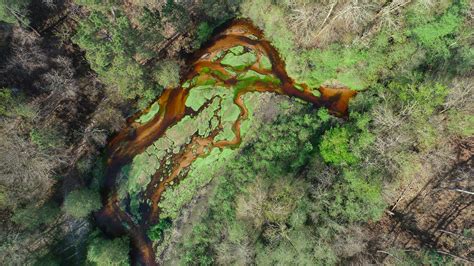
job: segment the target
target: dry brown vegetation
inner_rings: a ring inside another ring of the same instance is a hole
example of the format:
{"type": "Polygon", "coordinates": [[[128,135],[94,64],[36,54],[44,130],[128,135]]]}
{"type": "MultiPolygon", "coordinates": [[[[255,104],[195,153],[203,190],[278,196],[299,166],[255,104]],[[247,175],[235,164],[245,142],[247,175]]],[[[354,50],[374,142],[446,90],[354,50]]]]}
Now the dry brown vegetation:
{"type": "Polygon", "coordinates": [[[397,198],[380,222],[372,225],[371,230],[372,239],[370,241],[369,253],[378,255],[374,257],[380,262],[391,263],[397,262],[397,254],[392,252],[393,248],[411,251],[418,251],[422,247],[428,247],[441,253],[451,257],[456,261],[463,264],[472,262],[472,257],[474,253],[472,234],[465,230],[473,227],[472,217],[473,209],[472,193],[474,189],[473,177],[473,161],[474,147],[472,137],[452,144],[448,152],[451,156],[450,160],[441,154],[433,154],[422,163],[423,169],[419,171],[412,181],[401,186],[397,198]]]}
{"type": "Polygon", "coordinates": [[[335,42],[351,42],[355,36],[363,32],[368,24],[372,22],[386,1],[369,1],[351,0],[337,1],[339,0],[325,1],[291,0],[286,2],[287,8],[291,11],[288,20],[291,29],[296,35],[295,39],[297,43],[304,47],[324,47],[335,42]]]}

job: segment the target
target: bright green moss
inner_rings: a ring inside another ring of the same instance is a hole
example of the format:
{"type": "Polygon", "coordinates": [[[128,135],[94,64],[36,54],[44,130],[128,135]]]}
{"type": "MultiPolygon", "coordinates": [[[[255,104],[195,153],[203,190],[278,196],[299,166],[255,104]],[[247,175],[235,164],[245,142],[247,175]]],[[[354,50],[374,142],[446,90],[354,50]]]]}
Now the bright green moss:
{"type": "Polygon", "coordinates": [[[213,62],[214,62],[222,58],[226,53],[227,52],[220,50],[222,51],[220,51],[210,60],[213,62]]]}
{"type": "Polygon", "coordinates": [[[216,122],[212,123],[214,115],[217,109],[222,108],[220,103],[220,99],[217,98],[212,101],[210,105],[199,114],[194,121],[194,125],[198,130],[198,134],[203,137],[207,137],[218,125],[216,122]]]}
{"type": "Polygon", "coordinates": [[[227,164],[235,155],[235,151],[228,149],[221,150],[217,149],[213,149],[206,157],[201,157],[195,160],[190,167],[190,171],[186,179],[184,179],[176,186],[168,188],[163,194],[163,197],[159,204],[161,211],[160,218],[168,218],[175,219],[184,205],[190,202],[197,192],[211,181],[213,176],[208,173],[214,173],[219,169],[227,164]]]}
{"type": "Polygon", "coordinates": [[[233,122],[237,120],[240,114],[240,108],[235,104],[234,103],[232,98],[230,97],[226,97],[228,98],[223,99],[222,106],[220,113],[219,113],[223,122],[233,122]]]}
{"type": "Polygon", "coordinates": [[[267,56],[263,55],[261,55],[259,63],[260,63],[260,68],[267,70],[271,70],[272,69],[272,65],[270,60],[267,56]]]}
{"type": "Polygon", "coordinates": [[[148,112],[139,117],[136,121],[137,122],[143,124],[144,124],[152,120],[158,112],[159,112],[160,108],[159,104],[156,102],[154,103],[153,103],[148,112]]]}
{"type": "Polygon", "coordinates": [[[217,95],[225,96],[225,95],[229,93],[229,91],[227,88],[223,87],[215,86],[217,87],[209,86],[199,86],[190,90],[189,94],[186,101],[186,106],[190,107],[194,110],[197,111],[205,102],[209,100],[213,97],[217,95]]]}
{"type": "Polygon", "coordinates": [[[319,90],[312,90],[311,92],[314,96],[319,97],[321,96],[321,94],[319,90]]]}
{"type": "Polygon", "coordinates": [[[235,135],[232,129],[234,124],[238,119],[240,115],[240,109],[237,105],[233,103],[233,98],[229,97],[225,99],[224,98],[222,104],[222,108],[219,113],[221,119],[223,130],[215,137],[215,141],[224,140],[231,140],[235,138],[235,135]]]}
{"type": "Polygon", "coordinates": [[[235,138],[235,134],[232,129],[232,123],[223,123],[223,129],[214,139],[214,141],[219,141],[224,140],[229,141],[235,138]]]}
{"type": "Polygon", "coordinates": [[[247,88],[257,82],[262,82],[279,85],[282,82],[278,79],[270,75],[263,75],[256,72],[252,70],[250,70],[242,74],[237,77],[238,81],[236,84],[234,89],[236,93],[241,90],[247,88]]]}
{"type": "Polygon", "coordinates": [[[259,73],[252,70],[249,70],[242,74],[237,77],[237,79],[241,81],[244,80],[251,80],[260,81],[268,83],[279,84],[281,83],[280,80],[272,75],[264,75],[259,73]]]}
{"type": "Polygon", "coordinates": [[[240,46],[236,46],[229,49],[229,51],[235,55],[240,55],[244,53],[244,47],[239,45],[240,46]]]}
{"type": "Polygon", "coordinates": [[[299,90],[302,91],[304,91],[304,89],[301,85],[297,84],[295,84],[294,87],[299,90]]]}
{"type": "Polygon", "coordinates": [[[192,136],[197,130],[197,128],[194,122],[194,119],[189,116],[186,116],[174,126],[167,130],[166,135],[173,143],[174,149],[174,151],[176,147],[180,147],[190,141],[190,136],[192,136]]]}
{"type": "Polygon", "coordinates": [[[195,84],[197,86],[211,86],[216,84],[218,82],[215,79],[211,78],[205,78],[207,79],[198,78],[200,79],[196,79],[195,84]]]}
{"type": "Polygon", "coordinates": [[[222,65],[231,67],[237,70],[243,70],[247,67],[253,65],[256,61],[257,59],[254,51],[250,52],[248,52],[241,55],[236,55],[232,53],[228,53],[223,59],[221,62],[222,65]]]}
{"type": "Polygon", "coordinates": [[[251,127],[254,123],[254,112],[258,104],[258,95],[261,93],[253,92],[251,93],[247,93],[242,96],[243,97],[243,101],[248,113],[247,114],[247,119],[243,120],[241,123],[240,131],[242,136],[248,135],[247,134],[251,127]]]}
{"type": "Polygon", "coordinates": [[[226,80],[230,78],[231,76],[222,72],[218,70],[212,70],[211,73],[216,76],[220,79],[222,80],[226,80]]]}
{"type": "Polygon", "coordinates": [[[202,69],[201,67],[200,73],[210,73],[211,71],[212,70],[208,67],[203,67],[202,69]]]}

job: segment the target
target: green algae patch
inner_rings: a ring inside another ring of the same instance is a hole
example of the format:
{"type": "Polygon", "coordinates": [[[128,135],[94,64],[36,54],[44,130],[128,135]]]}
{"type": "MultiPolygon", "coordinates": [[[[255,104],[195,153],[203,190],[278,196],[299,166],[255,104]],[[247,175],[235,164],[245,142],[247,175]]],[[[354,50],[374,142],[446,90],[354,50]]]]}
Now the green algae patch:
{"type": "Polygon", "coordinates": [[[295,84],[294,87],[299,90],[302,91],[304,91],[304,88],[299,84],[295,84]]]}
{"type": "Polygon", "coordinates": [[[263,55],[261,55],[260,58],[259,64],[260,68],[267,70],[271,70],[272,69],[272,65],[270,60],[267,56],[263,55]]]}
{"type": "Polygon", "coordinates": [[[232,129],[232,124],[228,124],[226,125],[222,125],[224,126],[222,131],[214,138],[214,141],[223,141],[221,140],[229,141],[233,140],[235,138],[235,134],[232,129]]]}
{"type": "Polygon", "coordinates": [[[187,81],[183,83],[182,88],[183,88],[187,89],[191,87],[192,84],[192,80],[187,80],[187,81]]]}
{"type": "Polygon", "coordinates": [[[197,111],[205,102],[209,100],[213,97],[217,95],[224,95],[229,92],[227,91],[229,90],[224,87],[216,86],[199,86],[190,90],[189,94],[186,100],[186,106],[191,108],[195,111],[197,111]]]}
{"type": "Polygon", "coordinates": [[[131,164],[127,165],[122,168],[120,176],[118,179],[120,185],[118,193],[120,199],[124,199],[128,193],[132,198],[140,192],[144,190],[151,180],[151,176],[157,171],[155,170],[159,168],[159,162],[157,158],[146,153],[142,153],[136,156],[135,156],[131,164]]]}
{"type": "Polygon", "coordinates": [[[202,137],[208,137],[212,130],[216,129],[218,125],[218,120],[214,119],[215,114],[218,109],[221,108],[220,100],[216,98],[212,102],[212,103],[197,116],[194,123],[198,131],[198,134],[202,137]]]}
{"type": "Polygon", "coordinates": [[[137,119],[135,121],[141,124],[144,124],[152,120],[158,112],[159,112],[160,108],[159,104],[156,102],[151,105],[150,110],[146,113],[142,115],[137,119]]]}
{"type": "Polygon", "coordinates": [[[321,92],[318,90],[316,89],[311,91],[313,95],[317,97],[321,97],[321,92]]]}
{"type": "Polygon", "coordinates": [[[259,93],[253,92],[251,93],[247,93],[241,96],[245,106],[247,110],[247,119],[246,119],[241,122],[240,131],[242,136],[248,135],[247,134],[251,127],[254,123],[254,112],[258,105],[258,101],[259,93]]]}
{"type": "Polygon", "coordinates": [[[217,61],[223,57],[226,53],[227,52],[222,50],[218,52],[211,60],[213,62],[217,61]]]}
{"type": "Polygon", "coordinates": [[[180,210],[196,196],[200,189],[207,185],[212,180],[212,176],[208,173],[214,173],[227,164],[235,155],[235,151],[230,149],[223,149],[222,151],[218,149],[213,149],[207,156],[198,158],[191,164],[188,176],[176,185],[165,190],[159,205],[161,211],[160,218],[168,218],[175,219],[179,214],[180,210]]]}
{"type": "Polygon", "coordinates": [[[234,70],[229,67],[226,67],[224,68],[231,76],[232,77],[236,76],[237,74],[234,70]]]}
{"type": "Polygon", "coordinates": [[[238,119],[240,115],[240,109],[233,101],[232,97],[228,97],[224,99],[223,98],[222,107],[219,113],[221,119],[221,123],[223,130],[215,137],[215,141],[225,140],[229,141],[235,139],[235,134],[232,129],[234,124],[238,119]]]}
{"type": "Polygon", "coordinates": [[[176,151],[179,149],[176,149],[184,145],[190,141],[191,137],[197,130],[197,129],[194,122],[192,118],[188,116],[186,116],[174,126],[167,130],[166,135],[173,143],[173,150],[176,151]]]}
{"type": "Polygon", "coordinates": [[[247,67],[252,65],[256,62],[257,58],[254,52],[253,51],[251,52],[247,52],[240,55],[236,55],[232,53],[228,53],[222,60],[221,63],[222,65],[231,67],[237,70],[243,70],[247,67]]]}
{"type": "Polygon", "coordinates": [[[237,77],[237,82],[234,89],[236,94],[237,93],[241,90],[247,88],[251,86],[257,82],[261,82],[278,85],[282,82],[277,78],[272,75],[264,75],[251,70],[248,71],[242,74],[237,77]]]}
{"type": "Polygon", "coordinates": [[[244,53],[244,47],[240,45],[239,46],[235,46],[229,49],[229,52],[233,53],[235,55],[240,55],[244,53]]]}
{"type": "Polygon", "coordinates": [[[236,78],[240,81],[244,80],[248,80],[261,81],[267,83],[277,84],[277,85],[281,83],[281,81],[277,78],[272,75],[264,75],[252,70],[250,70],[240,75],[236,78]]]}
{"type": "Polygon", "coordinates": [[[204,67],[199,74],[200,75],[195,76],[191,79],[190,79],[183,83],[182,87],[186,89],[188,89],[192,88],[196,86],[211,86],[216,84],[217,80],[213,78],[210,74],[213,70],[212,70],[208,68],[204,67]]]}
{"type": "Polygon", "coordinates": [[[237,120],[240,114],[240,109],[235,103],[234,105],[233,99],[232,97],[228,97],[222,100],[222,107],[219,113],[221,117],[221,121],[224,122],[233,122],[237,120]]]}
{"type": "Polygon", "coordinates": [[[208,67],[202,67],[199,73],[210,73],[211,71],[212,70],[208,67]]]}
{"type": "Polygon", "coordinates": [[[216,76],[220,79],[222,80],[226,80],[230,78],[232,76],[230,75],[229,75],[218,70],[212,70],[211,73],[216,76]]]}
{"type": "Polygon", "coordinates": [[[215,79],[209,76],[198,76],[194,82],[195,87],[196,86],[201,86],[214,85],[218,82],[215,79]]]}

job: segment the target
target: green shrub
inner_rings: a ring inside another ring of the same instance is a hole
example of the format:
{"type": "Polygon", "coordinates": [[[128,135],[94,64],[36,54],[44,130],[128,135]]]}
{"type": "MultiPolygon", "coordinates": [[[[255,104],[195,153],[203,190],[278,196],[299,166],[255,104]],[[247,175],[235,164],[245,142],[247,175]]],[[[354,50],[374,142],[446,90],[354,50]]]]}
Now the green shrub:
{"type": "Polygon", "coordinates": [[[467,1],[463,0],[456,0],[450,8],[441,16],[435,21],[431,21],[413,28],[411,31],[413,35],[421,46],[425,48],[428,52],[431,63],[435,63],[437,61],[443,61],[448,59],[451,54],[449,47],[454,40],[455,35],[464,19],[461,13],[466,10],[466,6],[468,6],[467,1]]]}
{"type": "Polygon", "coordinates": [[[93,211],[95,211],[101,208],[101,202],[99,192],[88,189],[81,189],[77,190],[71,192],[67,195],[63,204],[64,211],[68,214],[76,218],[82,218],[86,217],[93,211]]]}
{"type": "Polygon", "coordinates": [[[172,60],[168,60],[166,61],[160,62],[158,69],[155,74],[155,78],[158,83],[162,86],[166,88],[174,88],[178,86],[179,85],[180,77],[180,66],[178,62],[172,60]]]}
{"type": "MultiPolygon", "coordinates": [[[[378,180],[371,178],[367,179],[366,168],[362,171],[344,171],[343,177],[346,183],[340,187],[346,191],[335,191],[335,193],[337,198],[342,197],[344,200],[343,206],[339,206],[340,208],[342,218],[351,222],[359,221],[376,220],[380,219],[386,207],[386,203],[383,201],[381,191],[381,185],[378,180]]],[[[333,209],[332,212],[337,213],[340,211],[333,209]]]]}
{"type": "Polygon", "coordinates": [[[146,106],[150,101],[156,98],[162,91],[148,79],[148,69],[137,61],[144,59],[142,55],[152,53],[152,49],[145,40],[149,34],[144,34],[147,30],[151,32],[153,28],[144,29],[144,33],[137,28],[133,28],[128,18],[119,10],[115,11],[115,15],[112,19],[106,11],[95,10],[85,19],[80,22],[77,31],[72,40],[86,51],[86,57],[92,68],[106,84],[116,86],[123,97],[129,99],[139,99],[142,106],[146,106]]]}
{"type": "Polygon", "coordinates": [[[337,127],[329,130],[324,133],[323,138],[319,147],[321,155],[325,162],[332,163],[336,165],[349,164],[354,164],[357,160],[356,156],[351,152],[350,147],[350,141],[351,135],[348,130],[344,127],[337,127]]]}
{"type": "Polygon", "coordinates": [[[172,223],[171,224],[171,220],[167,219],[160,219],[160,220],[158,223],[158,224],[151,226],[149,230],[147,232],[148,237],[153,241],[155,242],[160,241],[163,235],[164,230],[165,230],[171,227],[172,223]]]}
{"type": "Polygon", "coordinates": [[[200,44],[204,43],[206,41],[210,38],[213,31],[213,28],[206,22],[202,22],[198,25],[197,32],[197,42],[200,44]]]}
{"type": "Polygon", "coordinates": [[[114,265],[120,266],[123,265],[130,265],[129,256],[129,239],[124,237],[112,239],[113,240],[106,239],[100,236],[95,236],[89,244],[87,250],[87,258],[89,262],[94,263],[99,266],[114,265]]]}

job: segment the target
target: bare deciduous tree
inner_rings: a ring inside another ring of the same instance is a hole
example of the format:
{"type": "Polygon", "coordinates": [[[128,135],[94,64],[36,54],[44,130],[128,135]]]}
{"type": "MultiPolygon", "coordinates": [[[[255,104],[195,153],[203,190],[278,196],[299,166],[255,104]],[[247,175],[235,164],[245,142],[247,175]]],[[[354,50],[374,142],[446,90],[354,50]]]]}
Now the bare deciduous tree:
{"type": "Polygon", "coordinates": [[[291,12],[289,19],[289,23],[292,30],[298,36],[297,41],[303,46],[317,46],[322,47],[334,42],[348,39],[347,36],[356,34],[362,32],[364,28],[375,16],[376,12],[381,6],[381,1],[373,2],[375,1],[347,0],[343,1],[339,0],[322,1],[291,0],[287,5],[291,12]]]}
{"type": "Polygon", "coordinates": [[[0,186],[4,187],[8,198],[5,202],[9,206],[1,206],[15,209],[17,206],[36,201],[39,202],[45,200],[49,194],[52,187],[55,182],[51,177],[52,171],[56,164],[51,157],[39,151],[27,141],[14,133],[1,130],[0,147],[0,186]]]}
{"type": "Polygon", "coordinates": [[[454,80],[450,88],[449,93],[444,104],[444,109],[442,112],[446,111],[446,110],[454,108],[459,109],[470,106],[471,110],[473,108],[474,98],[474,77],[465,77],[463,78],[458,78],[454,80]]]}

